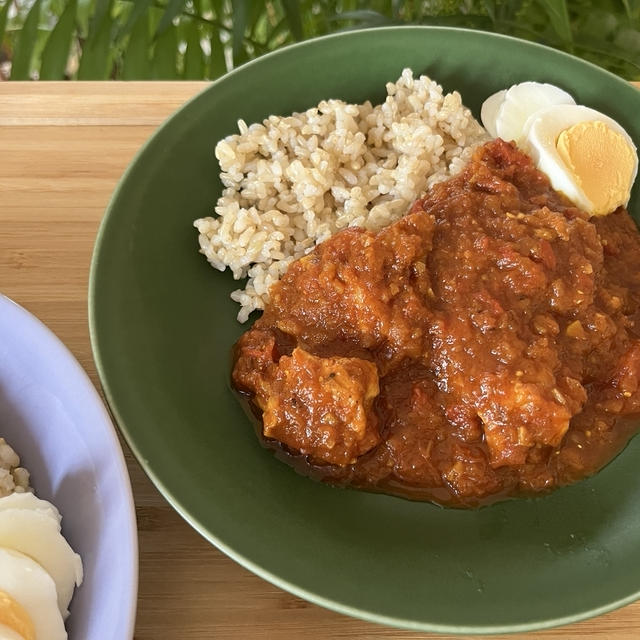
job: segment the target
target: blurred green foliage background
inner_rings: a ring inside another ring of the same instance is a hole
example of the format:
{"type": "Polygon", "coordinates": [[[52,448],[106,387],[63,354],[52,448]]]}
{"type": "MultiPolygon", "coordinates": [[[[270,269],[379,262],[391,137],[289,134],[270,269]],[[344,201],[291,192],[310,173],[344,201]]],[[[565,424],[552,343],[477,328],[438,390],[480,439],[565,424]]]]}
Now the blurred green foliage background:
{"type": "Polygon", "coordinates": [[[0,0],[0,79],[22,80],[29,79],[213,79],[243,62],[290,43],[341,30],[403,24],[427,24],[465,27],[512,35],[546,44],[588,59],[628,79],[640,79],[640,0],[260,0],[0,0]]]}

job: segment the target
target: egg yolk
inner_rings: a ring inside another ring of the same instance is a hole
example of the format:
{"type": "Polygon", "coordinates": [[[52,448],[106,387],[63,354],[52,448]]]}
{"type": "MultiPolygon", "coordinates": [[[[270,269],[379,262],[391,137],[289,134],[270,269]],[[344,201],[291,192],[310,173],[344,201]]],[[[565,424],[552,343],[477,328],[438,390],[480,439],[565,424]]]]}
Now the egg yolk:
{"type": "Polygon", "coordinates": [[[11,629],[20,635],[25,640],[35,640],[36,638],[34,625],[29,615],[21,605],[6,592],[0,590],[0,623],[11,629]]]}
{"type": "Polygon", "coordinates": [[[633,151],[625,138],[602,121],[588,121],[579,123],[563,131],[559,136],[556,143],[557,152],[571,173],[575,182],[592,204],[591,214],[600,215],[609,213],[628,202],[635,165],[635,160],[633,151]]]}

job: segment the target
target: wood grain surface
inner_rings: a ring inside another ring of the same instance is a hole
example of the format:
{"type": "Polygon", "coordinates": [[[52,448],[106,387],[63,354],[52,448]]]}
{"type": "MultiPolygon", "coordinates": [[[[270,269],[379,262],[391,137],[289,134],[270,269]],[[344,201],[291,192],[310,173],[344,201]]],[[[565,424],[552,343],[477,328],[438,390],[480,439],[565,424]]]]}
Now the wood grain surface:
{"type": "MultiPolygon", "coordinates": [[[[125,83],[4,83],[0,83],[0,290],[40,318],[64,341],[99,387],[89,341],[87,318],[87,293],[89,266],[97,228],[116,182],[139,147],[168,115],[207,85],[199,82],[125,83]]],[[[410,639],[447,637],[391,629],[342,616],[298,599],[248,572],[206,542],[177,515],[149,481],[127,448],[123,444],[133,487],[139,531],[140,569],[138,612],[135,636],[136,640],[247,639],[278,640],[340,638],[345,640],[376,638],[410,639]]],[[[631,640],[640,638],[640,601],[619,610],[587,621],[526,636],[550,640],[589,638],[631,640]]],[[[505,640],[523,636],[500,636],[505,640]]]]}

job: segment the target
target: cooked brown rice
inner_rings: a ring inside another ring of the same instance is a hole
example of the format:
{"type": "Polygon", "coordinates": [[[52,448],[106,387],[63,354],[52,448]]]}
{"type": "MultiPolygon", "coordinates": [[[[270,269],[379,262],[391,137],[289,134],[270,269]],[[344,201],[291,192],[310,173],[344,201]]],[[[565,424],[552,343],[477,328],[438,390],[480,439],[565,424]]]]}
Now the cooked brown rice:
{"type": "Polygon", "coordinates": [[[215,208],[217,216],[195,220],[201,251],[216,269],[230,268],[236,280],[249,276],[245,288],[233,292],[231,297],[241,305],[237,320],[244,323],[253,309],[263,309],[268,299],[269,287],[282,276],[289,264],[341,229],[356,225],[375,231],[403,216],[411,204],[431,185],[457,173],[470,158],[473,148],[487,139],[486,133],[463,104],[457,91],[443,96],[442,87],[424,75],[414,80],[411,69],[405,69],[397,82],[386,84],[387,98],[382,104],[374,106],[369,102],[357,105],[337,100],[322,101],[315,107],[288,117],[271,116],[262,123],[248,126],[241,120],[237,121],[240,133],[221,140],[214,149],[222,171],[221,178],[224,188],[215,208]]]}
{"type": "Polygon", "coordinates": [[[6,443],[5,439],[0,437],[0,498],[11,494],[15,492],[19,493],[23,492],[30,491],[29,480],[30,476],[28,471],[24,468],[20,466],[20,458],[9,444],[6,443]]]}

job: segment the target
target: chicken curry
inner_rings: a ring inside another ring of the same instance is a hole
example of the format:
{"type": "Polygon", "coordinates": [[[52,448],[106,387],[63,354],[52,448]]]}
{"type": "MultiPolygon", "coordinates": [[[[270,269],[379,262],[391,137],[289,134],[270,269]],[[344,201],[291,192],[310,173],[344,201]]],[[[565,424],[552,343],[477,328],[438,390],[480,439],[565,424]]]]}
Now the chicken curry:
{"type": "Polygon", "coordinates": [[[301,472],[323,481],[454,506],[477,506],[503,497],[546,492],[594,473],[616,455],[636,429],[640,405],[640,233],[623,207],[607,216],[590,218],[551,188],[548,180],[516,146],[497,140],[482,146],[460,175],[434,186],[404,217],[376,234],[352,227],[337,234],[294,263],[271,291],[271,300],[263,314],[235,345],[232,380],[259,422],[262,441],[301,472]]]}

